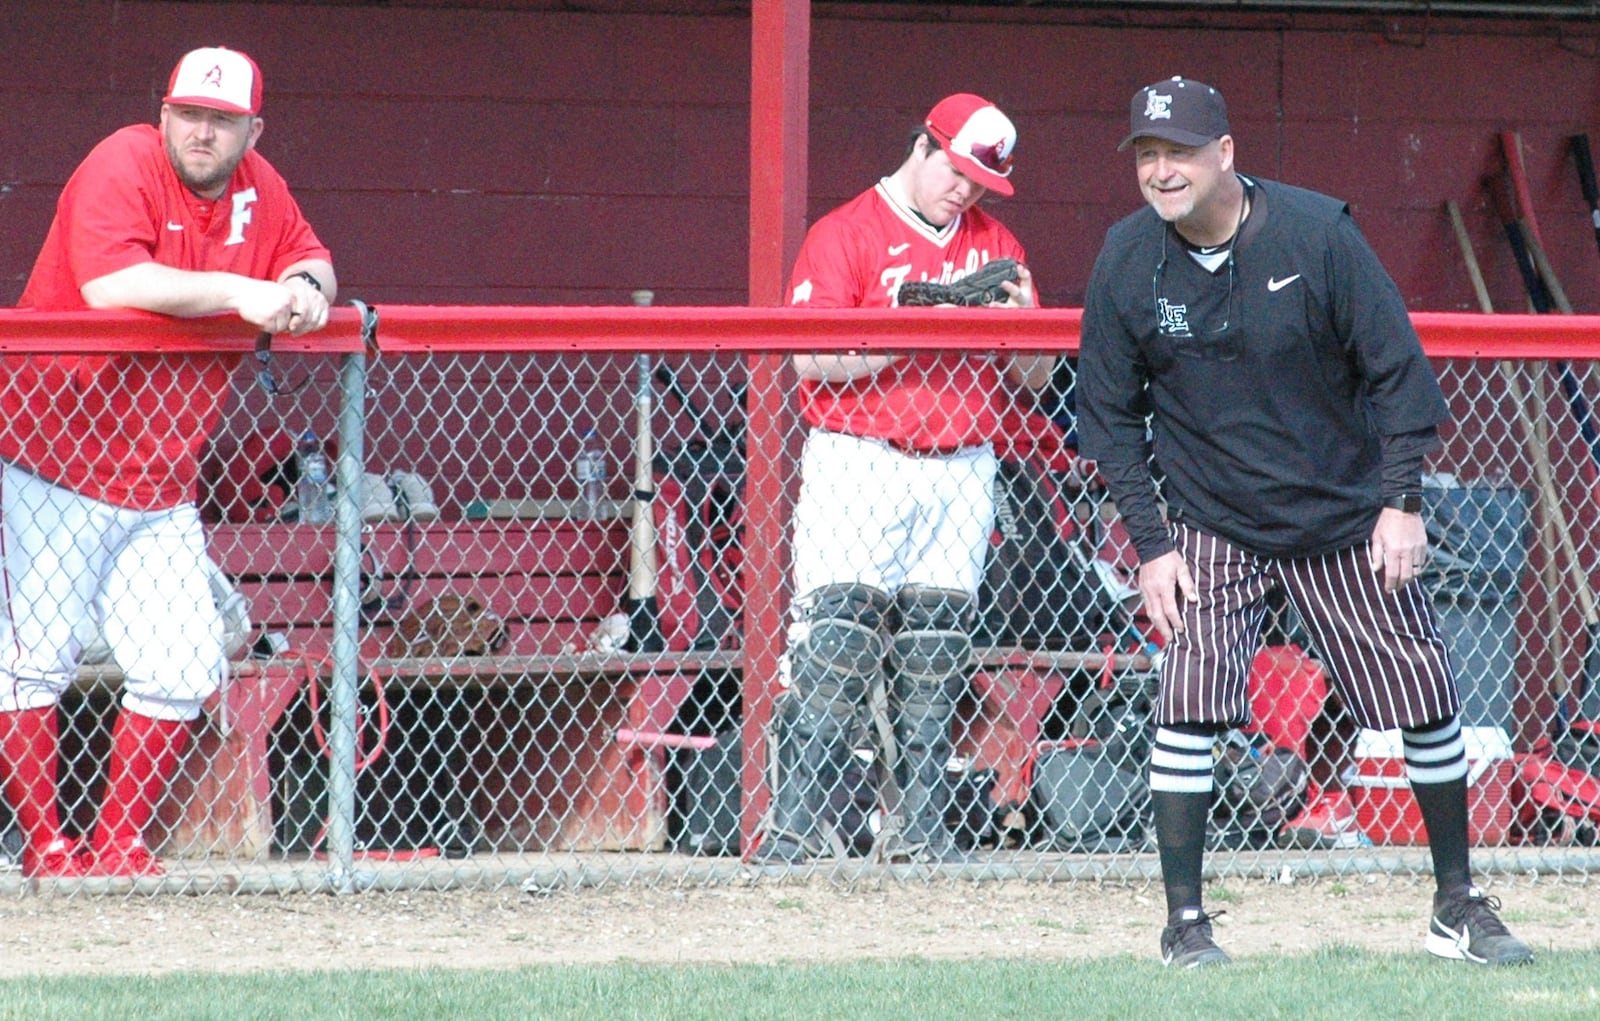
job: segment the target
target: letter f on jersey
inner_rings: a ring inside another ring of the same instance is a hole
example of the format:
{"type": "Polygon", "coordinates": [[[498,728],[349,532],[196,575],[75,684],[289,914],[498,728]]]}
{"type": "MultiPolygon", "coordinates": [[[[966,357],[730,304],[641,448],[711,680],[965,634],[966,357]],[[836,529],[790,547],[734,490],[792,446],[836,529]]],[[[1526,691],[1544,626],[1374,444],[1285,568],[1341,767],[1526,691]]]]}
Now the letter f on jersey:
{"type": "Polygon", "coordinates": [[[229,246],[244,243],[244,227],[252,221],[251,207],[258,199],[257,190],[252,187],[233,194],[230,232],[225,244],[229,246]]]}

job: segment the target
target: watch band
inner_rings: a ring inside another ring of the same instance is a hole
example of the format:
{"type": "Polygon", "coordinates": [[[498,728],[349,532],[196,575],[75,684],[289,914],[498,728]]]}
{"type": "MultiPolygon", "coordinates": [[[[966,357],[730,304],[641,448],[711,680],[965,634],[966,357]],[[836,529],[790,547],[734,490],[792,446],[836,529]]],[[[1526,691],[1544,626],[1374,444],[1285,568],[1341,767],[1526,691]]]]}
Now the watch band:
{"type": "Polygon", "coordinates": [[[1383,507],[1401,511],[1405,513],[1418,514],[1423,510],[1422,496],[1418,493],[1408,493],[1401,495],[1386,498],[1383,503],[1383,507]]]}
{"type": "Polygon", "coordinates": [[[308,271],[300,271],[290,275],[287,279],[301,278],[308,282],[312,287],[321,292],[322,288],[318,279],[308,271]]]}

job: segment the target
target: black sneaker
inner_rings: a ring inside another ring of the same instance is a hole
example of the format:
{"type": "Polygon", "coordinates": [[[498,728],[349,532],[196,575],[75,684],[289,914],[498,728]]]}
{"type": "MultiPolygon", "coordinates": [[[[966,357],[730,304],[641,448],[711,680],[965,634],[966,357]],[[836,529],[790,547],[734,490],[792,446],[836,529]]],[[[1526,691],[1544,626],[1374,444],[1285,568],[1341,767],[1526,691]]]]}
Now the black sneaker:
{"type": "Polygon", "coordinates": [[[1161,935],[1160,946],[1164,966],[1189,969],[1231,963],[1231,958],[1213,941],[1211,921],[1225,912],[1208,915],[1197,907],[1188,907],[1173,913],[1161,935]]]}
{"type": "Polygon", "coordinates": [[[973,856],[957,847],[953,841],[945,840],[915,845],[901,844],[885,849],[884,860],[891,864],[908,864],[931,865],[958,864],[967,863],[973,860],[973,856]]]}
{"type": "Polygon", "coordinates": [[[765,835],[753,853],[749,856],[749,863],[756,865],[800,865],[809,862],[813,856],[801,841],[786,833],[770,833],[765,835]]]}
{"type": "Polygon", "coordinates": [[[1438,957],[1484,965],[1516,965],[1532,963],[1533,955],[1529,947],[1511,934],[1496,913],[1501,906],[1498,898],[1487,896],[1475,886],[1466,886],[1450,892],[1440,891],[1434,897],[1433,915],[1425,945],[1428,952],[1438,957]]]}

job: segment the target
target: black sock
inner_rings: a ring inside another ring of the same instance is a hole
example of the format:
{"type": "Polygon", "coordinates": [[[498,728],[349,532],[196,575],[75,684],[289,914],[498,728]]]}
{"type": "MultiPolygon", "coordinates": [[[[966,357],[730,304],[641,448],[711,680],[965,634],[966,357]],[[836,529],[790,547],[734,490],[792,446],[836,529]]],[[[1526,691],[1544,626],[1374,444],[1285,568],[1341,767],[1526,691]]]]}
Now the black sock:
{"type": "Polygon", "coordinates": [[[1451,890],[1471,883],[1466,781],[1461,779],[1437,783],[1413,783],[1412,790],[1427,831],[1436,883],[1440,890],[1451,890]]]}
{"type": "Polygon", "coordinates": [[[1180,793],[1153,790],[1152,801],[1159,856],[1164,881],[1168,915],[1186,907],[1199,907],[1202,903],[1202,878],[1206,828],[1210,815],[1212,793],[1180,793]]]}
{"type": "Polygon", "coordinates": [[[1450,717],[1420,728],[1403,728],[1402,733],[1408,778],[1428,835],[1436,882],[1440,890],[1450,890],[1471,884],[1466,776],[1469,770],[1458,717],[1450,717]]]}

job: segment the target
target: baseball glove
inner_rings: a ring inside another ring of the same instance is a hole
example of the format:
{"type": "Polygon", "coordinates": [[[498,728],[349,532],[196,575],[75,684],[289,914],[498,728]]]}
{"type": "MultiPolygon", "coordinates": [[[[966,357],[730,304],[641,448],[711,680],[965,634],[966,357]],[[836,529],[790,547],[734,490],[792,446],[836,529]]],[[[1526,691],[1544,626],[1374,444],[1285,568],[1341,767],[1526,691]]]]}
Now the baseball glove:
{"type": "Polygon", "coordinates": [[[949,284],[926,281],[908,281],[901,284],[898,294],[898,305],[903,306],[932,306],[936,305],[981,306],[1008,299],[1008,295],[1001,285],[1005,282],[1018,283],[1017,261],[1009,257],[992,260],[968,275],[949,284]]]}
{"type": "Polygon", "coordinates": [[[482,656],[494,654],[506,646],[509,639],[503,620],[487,608],[486,601],[476,593],[445,592],[406,613],[396,623],[386,649],[390,658],[482,656]]]}

